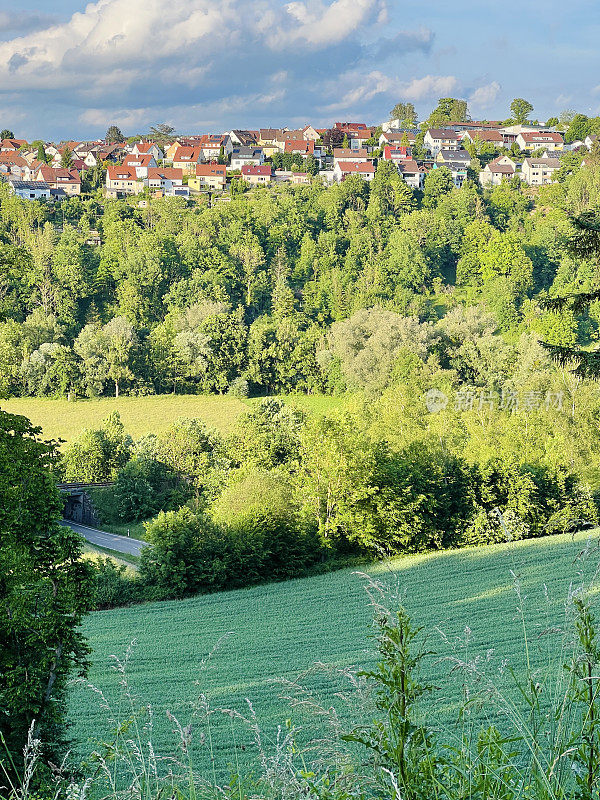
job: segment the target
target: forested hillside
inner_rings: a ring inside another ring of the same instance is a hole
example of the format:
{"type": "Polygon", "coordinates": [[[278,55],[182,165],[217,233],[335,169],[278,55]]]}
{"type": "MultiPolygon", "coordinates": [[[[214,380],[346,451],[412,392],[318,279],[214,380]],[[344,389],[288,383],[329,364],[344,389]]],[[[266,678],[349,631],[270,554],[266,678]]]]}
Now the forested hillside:
{"type": "Polygon", "coordinates": [[[600,307],[595,303],[584,317],[541,310],[540,297],[597,288],[597,256],[577,260],[567,249],[573,231],[569,218],[600,204],[600,167],[593,153],[582,167],[537,191],[511,183],[484,190],[470,182],[456,190],[441,169],[430,173],[423,193],[408,189],[391,164],[381,162],[371,185],[354,176],[335,186],[253,189],[210,207],[175,199],[138,201],[71,198],[55,208],[1,194],[0,303],[0,393],[4,395],[79,395],[218,392],[263,394],[296,391],[378,390],[421,371],[444,372],[449,382],[496,390],[508,380],[526,381],[539,354],[536,339],[565,345],[596,340],[600,307]]]}

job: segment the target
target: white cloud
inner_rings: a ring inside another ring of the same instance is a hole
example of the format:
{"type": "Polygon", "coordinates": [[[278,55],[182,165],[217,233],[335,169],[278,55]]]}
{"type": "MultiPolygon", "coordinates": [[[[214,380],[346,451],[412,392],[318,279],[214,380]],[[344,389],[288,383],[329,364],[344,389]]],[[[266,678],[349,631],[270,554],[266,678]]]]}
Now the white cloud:
{"type": "Polygon", "coordinates": [[[174,59],[182,73],[188,73],[181,82],[189,85],[189,75],[198,84],[203,79],[202,69],[207,61],[218,57],[222,67],[232,53],[235,57],[247,47],[277,50],[294,45],[306,48],[328,48],[353,36],[360,27],[375,18],[386,0],[335,0],[331,4],[294,2],[283,7],[275,0],[252,4],[237,0],[170,0],[167,6],[162,0],[98,0],[63,24],[52,26],[34,35],[22,36],[0,44],[0,80],[12,89],[79,88],[100,76],[111,76],[116,70],[134,66],[140,78],[148,80],[147,66],[174,59]]]}
{"type": "Polygon", "coordinates": [[[306,3],[298,1],[288,3],[285,7],[289,19],[273,34],[269,37],[273,46],[284,46],[290,43],[301,42],[317,46],[336,44],[345,39],[368,20],[375,17],[382,19],[385,13],[386,5],[384,0],[335,0],[330,5],[320,2],[306,3]],[[293,24],[289,26],[289,20],[293,20],[293,24]]]}
{"type": "Polygon", "coordinates": [[[469,102],[472,106],[485,109],[493,105],[501,89],[500,84],[496,81],[492,81],[492,82],[477,88],[472,93],[469,98],[469,102]]]}
{"type": "Polygon", "coordinates": [[[439,76],[429,75],[409,81],[404,81],[397,77],[391,76],[379,71],[373,71],[366,75],[361,75],[354,72],[341,76],[329,87],[331,92],[335,85],[339,86],[350,85],[341,98],[328,106],[323,110],[334,111],[351,110],[365,104],[379,95],[387,96],[391,99],[400,99],[415,102],[429,98],[448,95],[457,90],[459,86],[457,78],[453,76],[439,76]]]}

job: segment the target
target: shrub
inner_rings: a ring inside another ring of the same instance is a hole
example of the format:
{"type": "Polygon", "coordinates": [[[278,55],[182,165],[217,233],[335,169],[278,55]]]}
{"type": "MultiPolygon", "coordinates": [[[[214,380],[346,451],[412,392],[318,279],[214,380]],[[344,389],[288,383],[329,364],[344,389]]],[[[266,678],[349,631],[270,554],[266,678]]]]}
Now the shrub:
{"type": "Polygon", "coordinates": [[[132,576],[125,565],[116,563],[112,558],[98,558],[94,562],[93,598],[92,603],[95,610],[107,609],[127,605],[134,602],[138,602],[144,599],[140,581],[132,576]]]}
{"type": "Polygon", "coordinates": [[[233,380],[229,386],[227,393],[229,395],[238,398],[247,398],[249,395],[249,384],[247,380],[240,377],[238,377],[233,380]]]}

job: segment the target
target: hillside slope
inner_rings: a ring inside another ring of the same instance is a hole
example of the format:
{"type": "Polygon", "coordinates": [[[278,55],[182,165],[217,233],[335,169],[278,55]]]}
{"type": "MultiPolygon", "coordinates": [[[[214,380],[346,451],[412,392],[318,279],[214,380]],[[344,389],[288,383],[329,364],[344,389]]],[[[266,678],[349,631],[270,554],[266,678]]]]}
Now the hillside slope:
{"type": "MultiPolygon", "coordinates": [[[[111,656],[123,657],[130,644],[136,641],[127,670],[136,705],[152,703],[154,747],[162,754],[175,752],[178,739],[165,713],[174,713],[184,725],[189,721],[191,704],[204,691],[213,706],[246,710],[245,698],[251,699],[267,741],[275,736],[277,725],[292,716],[294,723],[308,726],[300,738],[324,731],[324,723],[291,711],[276,678],[293,679],[316,662],[332,663],[340,667],[372,664],[374,659],[369,634],[370,611],[364,588],[365,579],[348,569],[336,573],[250,589],[91,614],[85,626],[94,654],[89,679],[117,704],[119,676],[111,656]],[[203,668],[202,664],[223,635],[229,634],[203,668]]],[[[428,648],[446,657],[451,649],[437,627],[451,639],[470,629],[469,658],[479,654],[498,677],[503,658],[520,671],[523,665],[523,632],[516,613],[518,603],[513,575],[517,576],[522,591],[534,663],[554,656],[552,640],[537,634],[562,618],[569,585],[591,577],[599,561],[597,531],[458,551],[403,558],[369,567],[368,574],[397,585],[416,624],[423,625],[429,634],[428,648]],[[590,551],[584,559],[578,557],[586,548],[590,551]]],[[[84,753],[90,750],[89,740],[107,736],[107,711],[102,709],[98,695],[79,685],[71,695],[72,735],[84,753]]],[[[210,720],[217,769],[225,775],[234,759],[233,738],[246,749],[240,755],[245,761],[253,752],[251,731],[237,725],[234,733],[228,716],[216,713],[210,720]]],[[[428,665],[436,686],[434,722],[451,723],[460,691],[455,680],[447,680],[449,665],[438,659],[428,665]]],[[[338,684],[320,673],[306,679],[326,706],[335,705],[347,716],[344,703],[333,696],[338,684]]],[[[208,745],[200,745],[201,720],[194,720],[195,763],[209,763],[208,745]]]]}

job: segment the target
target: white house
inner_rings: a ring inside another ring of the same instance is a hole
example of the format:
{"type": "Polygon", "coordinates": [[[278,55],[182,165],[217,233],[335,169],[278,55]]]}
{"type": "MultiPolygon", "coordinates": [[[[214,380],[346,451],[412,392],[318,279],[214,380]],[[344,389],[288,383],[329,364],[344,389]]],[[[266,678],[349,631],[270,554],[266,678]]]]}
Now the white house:
{"type": "Polygon", "coordinates": [[[136,175],[139,178],[148,178],[149,170],[157,168],[157,164],[156,160],[152,154],[137,155],[131,154],[124,159],[123,164],[124,167],[131,167],[135,169],[136,175]]]}
{"type": "Polygon", "coordinates": [[[493,186],[501,184],[503,181],[512,179],[516,173],[516,163],[507,156],[502,156],[488,163],[484,169],[479,174],[479,181],[482,186],[493,186]]]}
{"type": "Polygon", "coordinates": [[[264,162],[264,154],[262,148],[248,147],[234,147],[231,154],[230,169],[235,170],[241,170],[244,165],[262,165],[264,162]]]}
{"type": "Polygon", "coordinates": [[[156,144],[151,142],[141,142],[135,144],[130,153],[136,156],[147,155],[152,155],[155,160],[156,161],[164,159],[164,154],[160,147],[156,144]]]}
{"type": "Polygon", "coordinates": [[[395,162],[397,170],[407,185],[415,189],[421,189],[424,187],[425,173],[424,169],[417,164],[417,162],[411,159],[407,159],[395,162]]]}
{"type": "Polygon", "coordinates": [[[350,175],[357,175],[364,180],[371,181],[375,174],[375,168],[372,162],[347,162],[338,161],[334,167],[333,172],[333,177],[335,181],[340,182],[350,175]]]}
{"type": "Polygon", "coordinates": [[[525,158],[522,167],[522,174],[523,178],[528,185],[533,186],[547,184],[552,182],[554,174],[561,166],[559,158],[547,158],[545,159],[525,158]]]}
{"type": "Polygon", "coordinates": [[[424,143],[434,157],[443,149],[457,150],[461,149],[461,144],[459,136],[454,130],[446,129],[428,129],[424,137],[424,143]]]}

